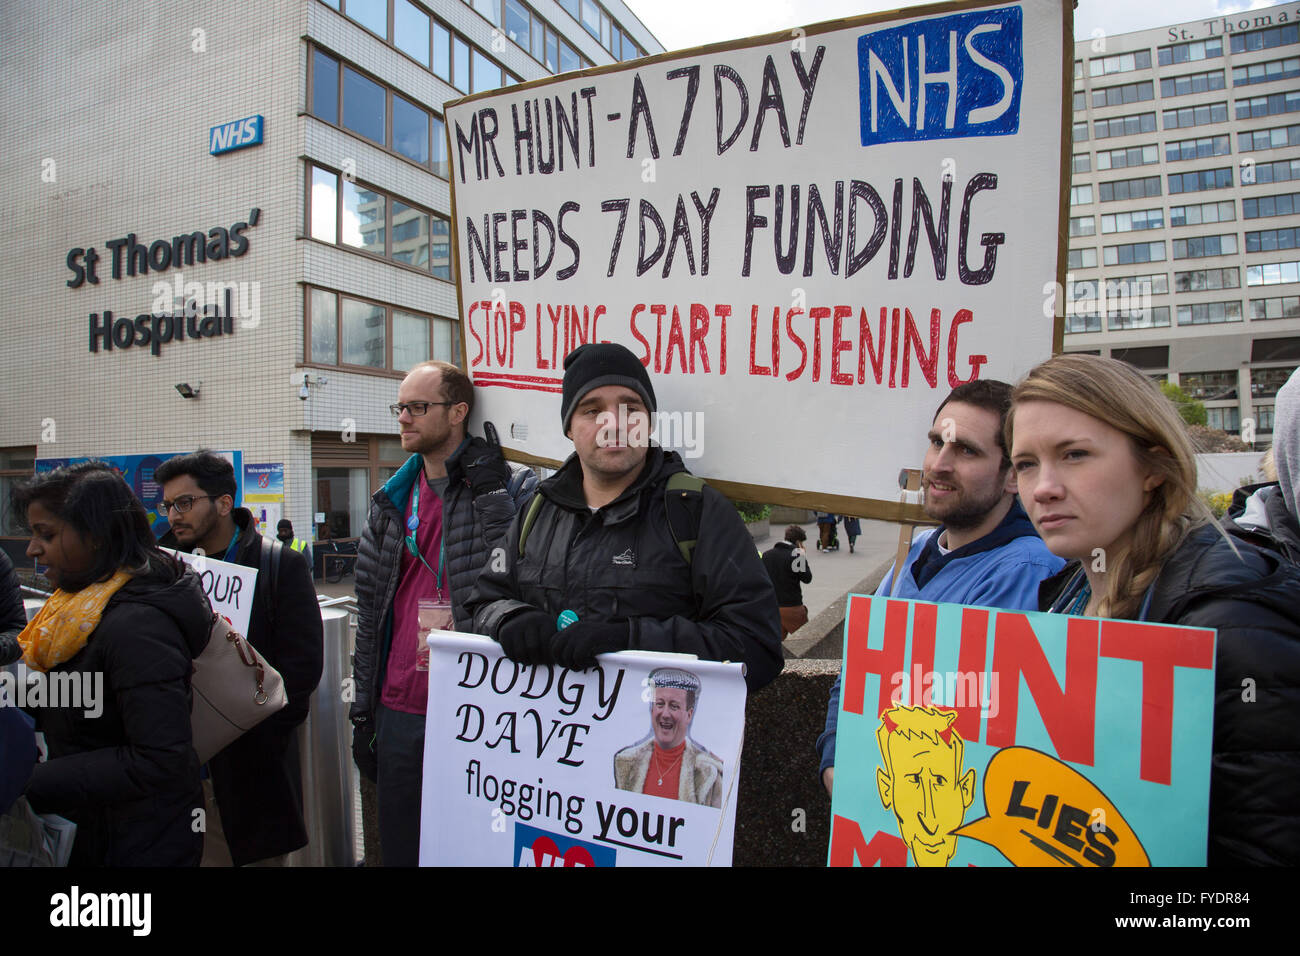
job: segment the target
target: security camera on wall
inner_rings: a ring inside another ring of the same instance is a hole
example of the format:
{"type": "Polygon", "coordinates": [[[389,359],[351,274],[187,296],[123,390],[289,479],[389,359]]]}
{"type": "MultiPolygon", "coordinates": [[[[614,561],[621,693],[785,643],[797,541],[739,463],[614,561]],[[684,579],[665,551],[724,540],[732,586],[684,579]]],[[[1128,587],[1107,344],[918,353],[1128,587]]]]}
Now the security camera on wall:
{"type": "Polygon", "coordinates": [[[305,401],[309,396],[309,386],[305,380],[300,387],[298,395],[299,399],[305,401]]]}

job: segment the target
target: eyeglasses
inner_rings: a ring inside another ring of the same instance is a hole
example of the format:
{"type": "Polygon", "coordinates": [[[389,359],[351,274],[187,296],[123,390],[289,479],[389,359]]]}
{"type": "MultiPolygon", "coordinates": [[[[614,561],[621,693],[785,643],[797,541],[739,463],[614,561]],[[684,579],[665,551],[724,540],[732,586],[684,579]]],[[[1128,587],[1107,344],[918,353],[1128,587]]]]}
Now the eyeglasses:
{"type": "Polygon", "coordinates": [[[427,413],[430,407],[437,406],[452,406],[460,403],[452,402],[434,402],[419,401],[415,402],[393,404],[388,407],[395,418],[400,417],[403,411],[408,411],[414,417],[422,417],[427,413]]]}
{"type": "Polygon", "coordinates": [[[184,495],[170,502],[165,500],[159,501],[158,510],[160,514],[166,514],[174,511],[177,514],[184,514],[189,512],[197,500],[219,498],[219,495],[202,495],[198,496],[184,495]]]}

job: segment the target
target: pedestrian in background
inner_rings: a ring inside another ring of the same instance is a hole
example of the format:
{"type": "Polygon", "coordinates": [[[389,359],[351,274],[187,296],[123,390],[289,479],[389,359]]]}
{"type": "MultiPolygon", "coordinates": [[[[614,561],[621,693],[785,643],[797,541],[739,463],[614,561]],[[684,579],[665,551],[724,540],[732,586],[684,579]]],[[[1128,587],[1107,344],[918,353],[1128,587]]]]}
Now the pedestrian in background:
{"type": "Polygon", "coordinates": [[[810,583],[813,578],[803,545],[807,535],[799,525],[791,525],[786,528],[783,540],[776,543],[772,549],[762,555],[762,561],[773,584],[776,593],[783,634],[783,639],[807,623],[809,616],[807,607],[803,603],[801,584],[810,583]]]}

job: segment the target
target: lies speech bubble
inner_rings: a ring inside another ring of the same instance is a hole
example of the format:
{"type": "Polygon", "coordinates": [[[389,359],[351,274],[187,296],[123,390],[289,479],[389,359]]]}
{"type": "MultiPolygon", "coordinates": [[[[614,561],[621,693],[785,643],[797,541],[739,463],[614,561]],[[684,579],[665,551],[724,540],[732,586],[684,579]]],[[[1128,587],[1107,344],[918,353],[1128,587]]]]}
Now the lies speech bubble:
{"type": "Polygon", "coordinates": [[[956,833],[994,846],[1015,866],[1147,867],[1151,864],[1140,840],[1108,798],[1087,778],[1054,757],[1032,748],[1011,746],[996,753],[985,769],[983,791],[987,815],[961,828],[956,833]]]}

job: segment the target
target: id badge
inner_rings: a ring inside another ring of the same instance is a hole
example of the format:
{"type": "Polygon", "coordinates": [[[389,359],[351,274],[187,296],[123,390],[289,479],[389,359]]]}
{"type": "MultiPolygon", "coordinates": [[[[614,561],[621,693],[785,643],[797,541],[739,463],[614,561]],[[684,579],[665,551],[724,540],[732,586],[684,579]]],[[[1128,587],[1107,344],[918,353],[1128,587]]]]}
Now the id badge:
{"type": "Polygon", "coordinates": [[[418,599],[419,646],[417,652],[416,671],[428,672],[430,664],[430,650],[426,639],[429,631],[436,629],[449,631],[454,630],[454,619],[449,597],[439,590],[435,597],[418,599]]]}

